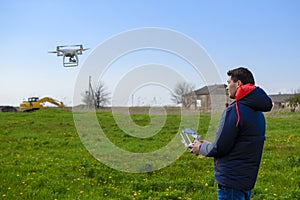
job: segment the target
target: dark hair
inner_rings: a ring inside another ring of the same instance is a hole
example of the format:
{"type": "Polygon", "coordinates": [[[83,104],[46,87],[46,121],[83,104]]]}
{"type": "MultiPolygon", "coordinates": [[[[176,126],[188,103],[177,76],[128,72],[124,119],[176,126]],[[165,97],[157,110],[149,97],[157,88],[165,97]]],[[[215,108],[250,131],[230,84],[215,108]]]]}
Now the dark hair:
{"type": "Polygon", "coordinates": [[[254,78],[252,74],[248,69],[243,67],[241,67],[231,70],[230,69],[227,73],[228,76],[231,76],[231,79],[235,82],[237,82],[239,79],[243,84],[247,84],[249,83],[254,85],[255,83],[254,78]]]}

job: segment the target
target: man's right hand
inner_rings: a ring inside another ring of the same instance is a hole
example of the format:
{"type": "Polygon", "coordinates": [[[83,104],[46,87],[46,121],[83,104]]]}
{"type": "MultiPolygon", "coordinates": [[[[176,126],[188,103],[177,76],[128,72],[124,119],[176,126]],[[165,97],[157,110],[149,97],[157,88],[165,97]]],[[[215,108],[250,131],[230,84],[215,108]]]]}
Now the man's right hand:
{"type": "Polygon", "coordinates": [[[189,146],[190,152],[191,153],[195,154],[197,157],[200,153],[200,150],[201,144],[205,143],[209,143],[209,141],[203,140],[197,141],[199,140],[195,140],[193,144],[189,146]]]}

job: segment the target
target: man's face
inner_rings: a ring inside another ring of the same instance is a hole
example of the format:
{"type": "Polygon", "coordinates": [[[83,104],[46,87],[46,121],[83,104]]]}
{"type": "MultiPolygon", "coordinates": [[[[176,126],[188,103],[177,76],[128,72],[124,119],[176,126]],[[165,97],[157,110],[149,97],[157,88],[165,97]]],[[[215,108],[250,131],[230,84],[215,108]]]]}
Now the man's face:
{"type": "Polygon", "coordinates": [[[230,98],[235,99],[236,95],[237,89],[239,86],[238,82],[240,81],[234,82],[231,78],[231,77],[230,75],[227,81],[228,85],[227,85],[226,89],[228,92],[230,98]]]}

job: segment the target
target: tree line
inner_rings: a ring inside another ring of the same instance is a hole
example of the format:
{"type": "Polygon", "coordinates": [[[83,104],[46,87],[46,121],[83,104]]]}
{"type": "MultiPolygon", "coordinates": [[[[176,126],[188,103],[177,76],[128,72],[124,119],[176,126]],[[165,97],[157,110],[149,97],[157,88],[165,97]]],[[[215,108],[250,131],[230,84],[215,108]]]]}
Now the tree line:
{"type": "MultiPolygon", "coordinates": [[[[89,89],[87,90],[82,94],[83,98],[82,100],[85,105],[90,106],[88,107],[93,106],[98,109],[106,106],[110,104],[111,102],[110,92],[106,87],[104,82],[100,82],[94,87],[93,88],[90,82],[89,87],[89,89]]],[[[182,103],[182,96],[189,93],[193,92],[194,88],[195,87],[191,84],[186,82],[181,82],[176,84],[170,96],[172,102],[177,105],[181,103],[182,103]]]]}

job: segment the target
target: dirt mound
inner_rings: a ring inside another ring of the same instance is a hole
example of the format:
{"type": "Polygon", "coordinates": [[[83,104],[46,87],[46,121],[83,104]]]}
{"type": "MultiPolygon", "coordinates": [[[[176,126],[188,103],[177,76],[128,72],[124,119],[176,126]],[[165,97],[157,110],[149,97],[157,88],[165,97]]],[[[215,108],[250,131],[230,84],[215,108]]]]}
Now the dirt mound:
{"type": "Polygon", "coordinates": [[[18,111],[15,107],[11,106],[0,106],[0,112],[18,112],[18,111]]]}

